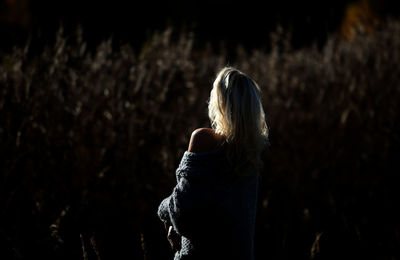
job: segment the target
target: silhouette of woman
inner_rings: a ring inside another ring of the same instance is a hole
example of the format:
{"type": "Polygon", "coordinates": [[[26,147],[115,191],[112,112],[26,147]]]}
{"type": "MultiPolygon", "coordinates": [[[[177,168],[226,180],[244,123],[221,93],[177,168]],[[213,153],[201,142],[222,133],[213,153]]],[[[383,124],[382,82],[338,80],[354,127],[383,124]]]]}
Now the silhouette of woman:
{"type": "Polygon", "coordinates": [[[268,130],[260,97],[260,90],[255,81],[237,69],[230,67],[226,67],[218,73],[211,90],[208,108],[208,112],[212,128],[200,128],[195,130],[191,136],[188,149],[184,154],[176,171],[177,183],[170,196],[164,199],[159,206],[158,214],[168,231],[168,238],[175,252],[175,260],[182,259],[243,259],[250,260],[254,259],[254,234],[258,180],[258,172],[261,165],[261,152],[268,143],[268,130]]]}

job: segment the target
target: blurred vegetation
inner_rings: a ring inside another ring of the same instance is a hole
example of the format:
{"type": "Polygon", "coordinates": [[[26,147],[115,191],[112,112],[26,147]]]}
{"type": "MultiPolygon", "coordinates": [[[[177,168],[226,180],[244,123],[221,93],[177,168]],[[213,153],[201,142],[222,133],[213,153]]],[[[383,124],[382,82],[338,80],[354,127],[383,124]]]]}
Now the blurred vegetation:
{"type": "Polygon", "coordinates": [[[207,100],[216,72],[228,63],[251,75],[261,85],[272,147],[263,154],[264,164],[260,189],[256,236],[256,255],[258,259],[398,259],[400,246],[397,181],[400,135],[399,119],[400,81],[400,21],[388,20],[368,35],[357,35],[349,43],[332,34],[322,49],[315,46],[293,50],[290,45],[290,35],[278,28],[271,36],[270,51],[256,50],[249,52],[238,46],[234,60],[228,59],[223,48],[217,53],[210,48],[193,49],[193,35],[182,33],[177,39],[171,40],[171,29],[156,35],[137,53],[128,45],[113,47],[111,40],[102,42],[94,52],[87,49],[82,30],[78,29],[73,37],[63,35],[62,29],[58,32],[54,46],[46,46],[40,55],[31,54],[27,45],[2,56],[0,67],[0,200],[0,242],[2,259],[80,259],[172,259],[173,254],[169,247],[164,230],[156,215],[157,206],[171,191],[175,183],[174,172],[187,145],[190,134],[195,128],[208,126],[207,100]]]}

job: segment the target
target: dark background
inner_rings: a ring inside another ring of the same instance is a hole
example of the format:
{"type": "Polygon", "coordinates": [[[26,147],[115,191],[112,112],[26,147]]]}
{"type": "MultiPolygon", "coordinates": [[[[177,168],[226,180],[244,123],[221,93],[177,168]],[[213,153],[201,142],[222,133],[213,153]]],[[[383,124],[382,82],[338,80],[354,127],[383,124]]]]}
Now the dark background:
{"type": "Polygon", "coordinates": [[[284,1],[268,2],[246,1],[242,3],[223,1],[128,2],[1,0],[0,9],[0,259],[172,259],[173,255],[156,212],[160,201],[169,194],[176,182],[174,172],[194,128],[209,126],[206,101],[217,70],[228,64],[239,68],[256,79],[263,91],[263,102],[271,132],[271,149],[264,152],[257,212],[255,253],[258,259],[399,259],[400,237],[398,176],[400,149],[400,24],[396,4],[388,1],[284,1]]]}
{"type": "Polygon", "coordinates": [[[54,1],[44,0],[40,1],[24,0],[1,0],[0,5],[0,32],[2,36],[1,45],[2,49],[8,49],[15,44],[24,44],[29,34],[39,45],[54,40],[53,33],[62,25],[68,33],[75,30],[78,24],[83,26],[85,30],[85,38],[94,46],[102,40],[112,36],[116,44],[128,42],[138,48],[151,36],[154,31],[162,31],[168,26],[173,27],[176,32],[185,31],[193,31],[196,38],[196,44],[203,45],[207,42],[211,42],[217,49],[222,42],[230,48],[234,48],[239,42],[249,49],[256,47],[266,47],[270,32],[276,28],[278,24],[291,30],[293,35],[292,42],[295,47],[303,46],[316,41],[321,45],[330,33],[339,31],[348,10],[357,6],[361,10],[368,10],[368,15],[377,19],[383,19],[388,16],[395,16],[399,14],[396,1],[382,0],[367,0],[351,1],[347,0],[311,1],[292,1],[288,0],[274,1],[229,1],[225,0],[215,1],[208,0],[202,1],[125,1],[121,0],[109,1],[89,1],[67,0],[54,1]]]}

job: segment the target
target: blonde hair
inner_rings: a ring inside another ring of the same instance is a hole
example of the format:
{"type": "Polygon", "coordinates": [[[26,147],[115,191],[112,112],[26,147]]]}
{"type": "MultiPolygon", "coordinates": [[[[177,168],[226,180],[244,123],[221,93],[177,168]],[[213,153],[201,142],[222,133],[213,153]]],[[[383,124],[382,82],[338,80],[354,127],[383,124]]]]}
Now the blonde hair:
{"type": "Polygon", "coordinates": [[[208,105],[208,113],[211,123],[211,127],[219,134],[223,135],[227,144],[228,150],[228,159],[233,163],[235,171],[238,175],[248,175],[251,169],[258,170],[262,163],[260,157],[260,153],[268,142],[268,137],[269,131],[265,119],[265,115],[260,97],[261,93],[260,89],[256,82],[241,71],[231,67],[224,67],[217,75],[212,88],[208,105]]]}

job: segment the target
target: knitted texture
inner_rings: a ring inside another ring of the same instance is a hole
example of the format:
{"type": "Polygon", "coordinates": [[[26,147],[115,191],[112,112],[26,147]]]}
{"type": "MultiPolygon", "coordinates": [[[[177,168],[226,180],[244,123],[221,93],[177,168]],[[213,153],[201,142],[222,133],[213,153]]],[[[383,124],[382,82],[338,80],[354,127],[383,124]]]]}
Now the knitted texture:
{"type": "Polygon", "coordinates": [[[253,260],[254,232],[258,183],[258,177],[255,173],[249,176],[237,177],[233,176],[231,167],[222,149],[209,152],[199,153],[185,152],[176,171],[177,183],[173,190],[171,195],[163,200],[158,209],[158,215],[162,221],[166,222],[172,226],[182,238],[181,242],[182,248],[175,255],[175,260],[186,259],[240,259],[253,260]]]}

